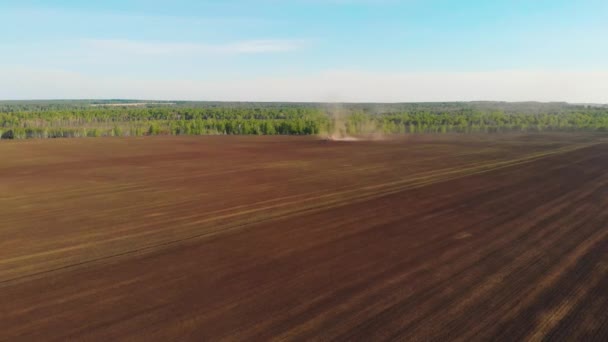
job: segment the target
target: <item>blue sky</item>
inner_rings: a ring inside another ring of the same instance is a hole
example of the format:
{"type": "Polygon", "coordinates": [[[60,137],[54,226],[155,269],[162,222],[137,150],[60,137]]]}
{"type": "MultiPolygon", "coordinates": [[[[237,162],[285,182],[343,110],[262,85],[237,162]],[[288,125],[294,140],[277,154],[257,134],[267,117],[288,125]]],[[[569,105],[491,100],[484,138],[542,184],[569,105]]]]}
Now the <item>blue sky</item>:
{"type": "Polygon", "coordinates": [[[604,0],[554,1],[538,0],[426,0],[207,0],[45,1],[0,1],[0,98],[113,98],[292,101],[363,101],[526,100],[586,102],[608,102],[608,2],[604,0]]]}

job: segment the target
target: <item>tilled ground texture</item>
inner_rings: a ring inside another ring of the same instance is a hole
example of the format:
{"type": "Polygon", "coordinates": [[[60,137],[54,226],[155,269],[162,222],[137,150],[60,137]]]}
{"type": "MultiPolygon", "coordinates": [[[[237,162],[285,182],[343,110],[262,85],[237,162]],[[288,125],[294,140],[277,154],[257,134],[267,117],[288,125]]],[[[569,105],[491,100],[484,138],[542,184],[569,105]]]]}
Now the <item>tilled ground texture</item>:
{"type": "Polygon", "coordinates": [[[608,156],[608,145],[601,136],[565,134],[507,135],[425,135],[379,141],[337,142],[295,137],[161,137],[25,141],[0,143],[0,340],[261,340],[536,340],[549,339],[608,341],[608,156]]]}

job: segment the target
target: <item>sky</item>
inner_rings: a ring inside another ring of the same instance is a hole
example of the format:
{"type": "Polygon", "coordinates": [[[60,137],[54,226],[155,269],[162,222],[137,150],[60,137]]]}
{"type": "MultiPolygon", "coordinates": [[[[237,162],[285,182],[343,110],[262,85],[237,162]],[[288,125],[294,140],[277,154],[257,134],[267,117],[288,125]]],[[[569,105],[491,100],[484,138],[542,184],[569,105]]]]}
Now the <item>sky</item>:
{"type": "Polygon", "coordinates": [[[119,98],[161,100],[365,102],[473,101],[478,100],[522,101],[564,101],[582,103],[608,103],[608,0],[333,0],[116,0],[94,1],[58,0],[0,0],[0,99],[80,99],[119,98]]]}

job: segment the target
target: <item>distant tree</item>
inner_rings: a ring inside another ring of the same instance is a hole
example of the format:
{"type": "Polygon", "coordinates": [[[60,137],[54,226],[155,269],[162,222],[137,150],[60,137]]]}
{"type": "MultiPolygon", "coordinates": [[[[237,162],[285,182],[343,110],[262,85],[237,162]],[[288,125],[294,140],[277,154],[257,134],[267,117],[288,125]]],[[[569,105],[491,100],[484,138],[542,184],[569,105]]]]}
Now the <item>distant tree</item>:
{"type": "Polygon", "coordinates": [[[2,139],[15,139],[15,135],[12,129],[7,131],[3,132],[1,136],[2,139]]]}

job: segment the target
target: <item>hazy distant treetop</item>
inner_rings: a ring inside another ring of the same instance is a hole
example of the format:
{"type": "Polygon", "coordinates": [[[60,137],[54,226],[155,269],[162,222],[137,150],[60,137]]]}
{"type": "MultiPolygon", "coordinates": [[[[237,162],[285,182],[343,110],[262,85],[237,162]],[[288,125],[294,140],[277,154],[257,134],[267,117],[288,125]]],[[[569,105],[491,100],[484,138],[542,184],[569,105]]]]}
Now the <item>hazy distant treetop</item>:
{"type": "Polygon", "coordinates": [[[502,111],[506,113],[520,113],[524,114],[547,113],[560,113],[580,110],[587,108],[608,108],[608,105],[596,104],[570,104],[563,102],[542,103],[538,102],[494,102],[488,101],[466,102],[376,103],[346,103],[342,104],[274,102],[225,102],[203,101],[153,101],[122,99],[90,100],[16,100],[0,101],[0,112],[43,111],[49,111],[69,109],[86,109],[98,107],[104,108],[115,107],[133,107],[156,108],[170,107],[183,108],[215,108],[238,109],[272,109],[309,108],[333,110],[336,106],[349,111],[362,111],[372,114],[378,114],[408,111],[449,112],[467,110],[490,111],[502,111]]]}

